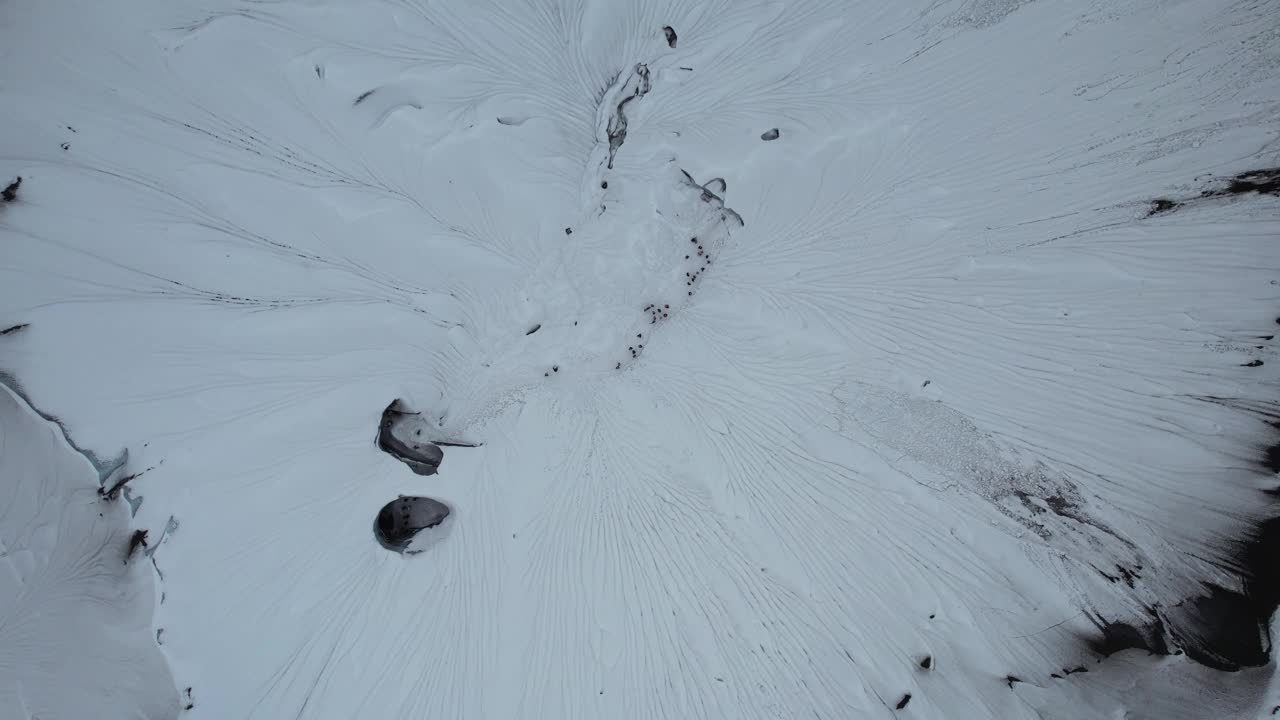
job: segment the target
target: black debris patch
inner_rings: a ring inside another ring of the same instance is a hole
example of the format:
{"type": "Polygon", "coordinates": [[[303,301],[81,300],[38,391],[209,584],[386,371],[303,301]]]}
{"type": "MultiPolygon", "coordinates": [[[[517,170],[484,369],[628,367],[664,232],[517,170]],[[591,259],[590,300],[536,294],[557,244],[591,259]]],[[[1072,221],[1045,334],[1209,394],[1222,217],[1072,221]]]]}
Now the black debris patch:
{"type": "MultiPolygon", "coordinates": [[[[1262,468],[1272,473],[1280,474],[1280,442],[1276,442],[1267,445],[1261,449],[1258,461],[1262,468]]],[[[1269,423],[1275,430],[1280,430],[1280,421],[1273,421],[1269,423]]],[[[1277,495],[1273,491],[1272,495],[1277,495]]]]}
{"type": "Polygon", "coordinates": [[[1083,666],[1076,666],[1078,667],[1068,669],[1067,667],[1062,670],[1064,677],[1075,673],[1087,673],[1088,669],[1083,666]]]}
{"type": "Polygon", "coordinates": [[[70,146],[70,142],[68,141],[60,144],[60,148],[64,151],[65,151],[69,150],[70,146]]]}
{"type": "Polygon", "coordinates": [[[905,708],[909,703],[912,697],[910,693],[905,693],[895,707],[897,710],[901,710],[905,708]]]}
{"type": "Polygon", "coordinates": [[[565,234],[568,236],[568,235],[572,235],[572,230],[569,226],[564,229],[565,234]]]}
{"type": "Polygon", "coordinates": [[[421,531],[438,526],[452,513],[449,506],[432,498],[413,496],[401,496],[388,503],[378,512],[374,525],[374,536],[383,548],[397,553],[414,554],[410,547],[413,540],[421,531]]]}
{"type": "Polygon", "coordinates": [[[1101,633],[1101,637],[1095,637],[1089,641],[1089,648],[1103,657],[1128,649],[1140,649],[1158,655],[1170,655],[1165,639],[1164,622],[1153,614],[1153,620],[1142,628],[1129,624],[1120,622],[1109,622],[1099,617],[1091,616],[1092,621],[1101,633]]]}
{"type": "Polygon", "coordinates": [[[366,91],[358,96],[353,102],[353,106],[357,106],[367,99],[376,92],[376,88],[366,91]]]}
{"type": "Polygon", "coordinates": [[[1148,217],[1173,211],[1194,202],[1234,196],[1254,194],[1280,196],[1280,168],[1267,168],[1244,172],[1234,176],[1215,179],[1219,187],[1202,190],[1198,195],[1181,200],[1176,200],[1169,198],[1159,198],[1151,201],[1147,214],[1148,217]]]}
{"type": "Polygon", "coordinates": [[[1218,194],[1233,195],[1254,193],[1280,196],[1280,168],[1270,168],[1242,173],[1231,179],[1227,187],[1218,194]]]}
{"type": "Polygon", "coordinates": [[[923,669],[931,669],[932,665],[932,656],[926,655],[919,663],[919,667],[923,669]]]}
{"type": "Polygon", "coordinates": [[[772,141],[778,139],[780,136],[780,132],[778,128],[773,128],[761,134],[760,138],[764,141],[772,141]]]}
{"type": "Polygon", "coordinates": [[[0,197],[6,202],[14,202],[17,197],[18,190],[24,180],[21,176],[17,176],[15,180],[7,185],[0,193],[0,197]]]}
{"type": "Polygon", "coordinates": [[[663,32],[669,47],[675,49],[677,45],[678,36],[674,29],[669,25],[663,27],[663,32]]]}
{"type": "Polygon", "coordinates": [[[0,336],[10,335],[21,331],[29,326],[28,322],[11,326],[0,331],[0,336]]]}
{"type": "Polygon", "coordinates": [[[1014,683],[1021,683],[1022,681],[1019,677],[1012,675],[1006,675],[1005,679],[1004,679],[1008,687],[1012,690],[1014,683]]]}
{"type": "Polygon", "coordinates": [[[109,488],[105,483],[98,489],[99,496],[105,500],[109,501],[113,501],[117,499],[127,484],[133,480],[143,475],[151,470],[155,469],[155,465],[138,472],[125,475],[113,482],[109,488]]]}
{"type": "Polygon", "coordinates": [[[141,529],[134,532],[131,536],[123,562],[127,565],[129,561],[138,550],[140,548],[147,549],[147,541],[148,531],[141,529]]]}
{"type": "Polygon", "coordinates": [[[536,324],[526,331],[526,336],[531,335],[537,332],[541,328],[541,324],[536,324]]]}
{"type": "Polygon", "coordinates": [[[422,428],[426,426],[419,413],[406,411],[398,399],[387,406],[382,414],[377,435],[377,444],[379,448],[404,463],[417,475],[428,476],[436,474],[443,459],[443,450],[435,443],[422,439],[422,428]]]}
{"type": "Polygon", "coordinates": [[[600,187],[603,189],[608,189],[608,182],[606,181],[602,181],[600,187]]]}
{"type": "Polygon", "coordinates": [[[1095,568],[1101,576],[1113,583],[1119,583],[1123,581],[1129,588],[1135,588],[1135,579],[1141,579],[1139,572],[1143,569],[1139,566],[1135,571],[1119,564],[1112,565],[1117,573],[1114,575],[1099,568],[1095,568]]]}
{"type": "Polygon", "coordinates": [[[1258,359],[1255,359],[1241,365],[1243,367],[1258,367],[1264,364],[1262,360],[1258,359]]]}

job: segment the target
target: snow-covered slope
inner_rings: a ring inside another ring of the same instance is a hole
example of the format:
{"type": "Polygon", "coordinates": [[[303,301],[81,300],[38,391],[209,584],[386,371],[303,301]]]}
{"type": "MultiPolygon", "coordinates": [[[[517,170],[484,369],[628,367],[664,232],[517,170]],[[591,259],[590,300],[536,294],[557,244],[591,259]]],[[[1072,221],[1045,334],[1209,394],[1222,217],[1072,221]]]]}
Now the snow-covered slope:
{"type": "MultiPolygon", "coordinates": [[[[1280,165],[1280,4],[1221,0],[854,2],[495,0],[221,0],[123,4],[0,2],[0,181],[24,178],[0,211],[0,330],[0,366],[39,410],[58,417],[78,446],[130,459],[106,484],[134,475],[121,499],[83,501],[150,531],[159,597],[152,621],[175,681],[152,669],[124,683],[68,665],[23,671],[1,646],[3,698],[62,695],[40,718],[93,716],[108,684],[143,717],[270,718],[958,718],[1255,717],[1280,702],[1269,686],[1276,473],[1280,468],[1275,340],[1280,309],[1280,203],[1265,169],[1280,165]]],[[[124,526],[11,541],[30,518],[16,503],[0,536],[42,562],[116,553],[124,526]]],[[[5,444],[4,488],[44,488],[71,515],[77,495],[28,469],[69,462],[65,446],[5,444]]],[[[77,632],[49,639],[50,653],[155,657],[134,638],[144,604],[110,607],[128,639],[77,632]]],[[[31,413],[11,398],[0,420],[19,429],[31,413]]],[[[146,578],[121,565],[133,597],[150,597],[146,578]]],[[[4,600],[0,627],[23,622],[23,605],[4,600]]]]}
{"type": "Polygon", "coordinates": [[[97,477],[91,465],[68,445],[58,427],[42,418],[9,389],[0,388],[0,478],[4,479],[5,502],[0,507],[0,560],[4,567],[0,595],[0,718],[154,718],[175,716],[179,709],[179,696],[151,628],[154,603],[153,568],[144,549],[131,545],[125,507],[99,502],[97,477]]]}

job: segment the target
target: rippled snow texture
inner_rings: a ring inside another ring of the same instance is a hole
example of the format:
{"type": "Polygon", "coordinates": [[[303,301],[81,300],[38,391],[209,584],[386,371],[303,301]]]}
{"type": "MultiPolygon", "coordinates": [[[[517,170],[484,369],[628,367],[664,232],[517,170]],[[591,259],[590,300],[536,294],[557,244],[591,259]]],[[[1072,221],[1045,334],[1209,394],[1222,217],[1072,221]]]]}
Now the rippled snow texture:
{"type": "Polygon", "coordinates": [[[32,324],[0,346],[0,360],[90,448],[130,447],[146,500],[135,522],[159,530],[171,514],[182,524],[156,554],[167,598],[155,613],[179,686],[195,686],[194,718],[845,718],[888,714],[956,718],[1251,716],[1270,670],[1221,677],[1182,658],[1125,653],[1097,665],[1094,618],[1138,624],[1158,605],[1175,640],[1191,623],[1176,606],[1211,581],[1238,590],[1229,543],[1268,510],[1254,456],[1270,429],[1252,408],[1272,407],[1280,225],[1274,197],[1234,198],[1148,219],[1149,201],[1274,161],[1279,100],[1274,2],[691,2],[537,0],[178,2],[133,6],[86,2],[0,4],[0,173],[25,176],[21,201],[0,208],[0,324],[32,324]],[[450,451],[439,475],[419,478],[372,443],[381,410],[395,397],[431,414],[442,433],[484,443],[450,451]],[[397,494],[437,497],[452,508],[450,533],[423,555],[400,557],[373,542],[369,520],[397,494]],[[626,96],[626,134],[608,168],[613,114],[626,96]]]}

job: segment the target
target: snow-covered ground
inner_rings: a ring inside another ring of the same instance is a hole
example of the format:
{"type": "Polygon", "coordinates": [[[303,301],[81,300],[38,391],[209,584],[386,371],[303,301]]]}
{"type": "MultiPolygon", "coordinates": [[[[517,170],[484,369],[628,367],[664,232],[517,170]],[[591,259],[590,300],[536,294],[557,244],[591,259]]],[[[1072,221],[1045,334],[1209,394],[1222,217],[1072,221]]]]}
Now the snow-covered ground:
{"type": "Polygon", "coordinates": [[[0,1],[0,188],[21,175],[0,218],[0,562],[0,719],[111,718],[618,718],[1255,718],[1280,705],[1270,656],[1280,444],[1280,201],[1263,170],[1280,165],[1280,1],[848,0],[174,0],[158,3],[0,1]]]}

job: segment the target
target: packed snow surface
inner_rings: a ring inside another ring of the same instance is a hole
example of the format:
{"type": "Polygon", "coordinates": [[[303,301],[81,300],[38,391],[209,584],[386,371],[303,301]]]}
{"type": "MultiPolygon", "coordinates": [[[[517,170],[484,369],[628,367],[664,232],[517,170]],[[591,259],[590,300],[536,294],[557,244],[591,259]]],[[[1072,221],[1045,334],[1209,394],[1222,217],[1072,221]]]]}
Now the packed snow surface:
{"type": "Polygon", "coordinates": [[[1270,610],[1255,563],[1276,507],[1280,211],[1267,169],[1280,165],[1280,3],[1272,1],[792,0],[175,0],[159,3],[0,2],[0,187],[19,177],[0,207],[0,525],[0,718],[421,719],[1253,718],[1273,712],[1270,610]]]}

